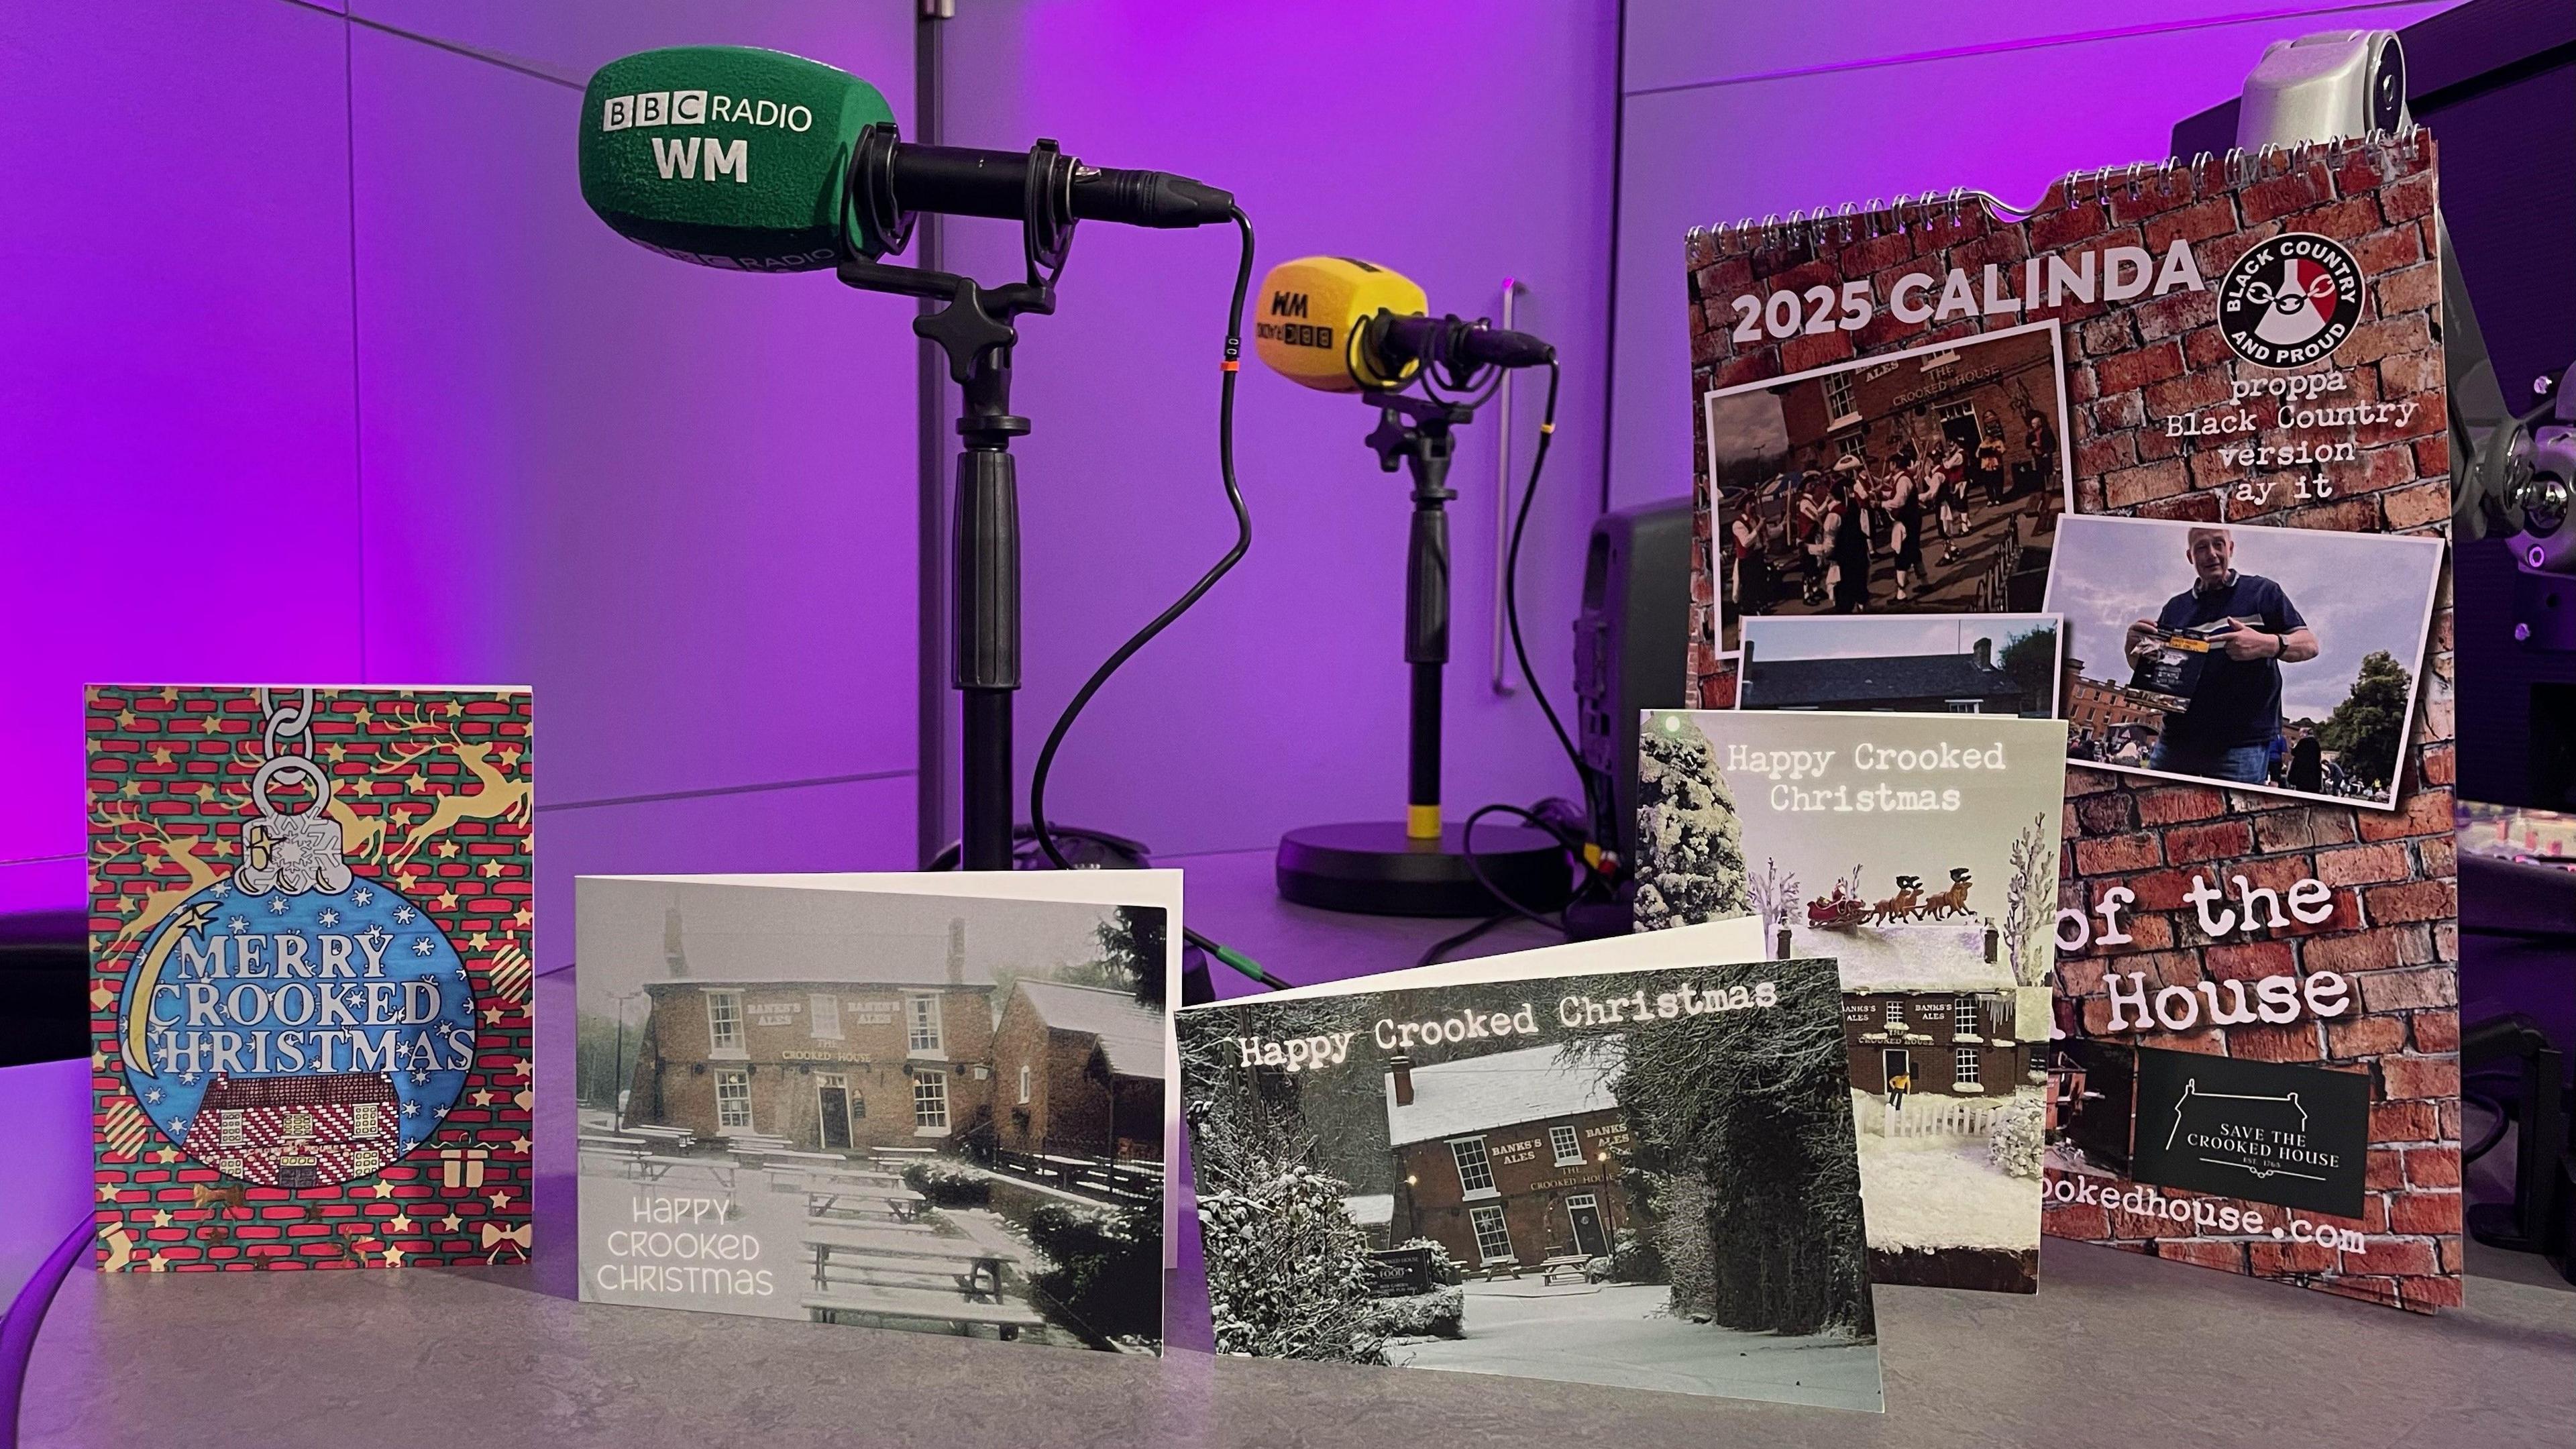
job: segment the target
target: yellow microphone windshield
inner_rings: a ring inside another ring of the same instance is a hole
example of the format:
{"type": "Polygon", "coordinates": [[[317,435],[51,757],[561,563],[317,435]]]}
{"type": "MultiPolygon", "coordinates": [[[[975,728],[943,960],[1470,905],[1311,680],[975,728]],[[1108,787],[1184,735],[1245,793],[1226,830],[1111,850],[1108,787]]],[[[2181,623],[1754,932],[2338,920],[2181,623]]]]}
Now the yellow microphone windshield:
{"type": "Polygon", "coordinates": [[[1427,314],[1427,298],[1422,289],[1400,274],[1356,259],[1318,256],[1297,259],[1275,266],[1262,281],[1255,324],[1255,352],[1268,367],[1293,381],[1318,390],[1341,392],[1398,387],[1411,378],[1420,365],[1412,361],[1388,370],[1362,340],[1362,324],[1382,310],[1404,315],[1427,314]]]}

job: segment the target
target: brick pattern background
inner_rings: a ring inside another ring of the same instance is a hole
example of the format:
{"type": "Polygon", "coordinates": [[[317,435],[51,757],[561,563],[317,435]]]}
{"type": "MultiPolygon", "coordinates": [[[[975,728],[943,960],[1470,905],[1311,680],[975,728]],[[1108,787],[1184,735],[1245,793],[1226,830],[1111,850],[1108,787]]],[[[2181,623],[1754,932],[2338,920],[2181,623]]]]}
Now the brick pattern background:
{"type": "Polygon", "coordinates": [[[92,1088],[97,1137],[96,1264],[133,1271],[304,1269],[524,1261],[533,1196],[531,1038],[531,698],[525,691],[318,689],[310,742],[348,810],[343,849],[355,876],[388,881],[442,929],[465,963],[476,994],[477,1062],[435,1139],[376,1175],[327,1188],[294,1190],[241,1184],[242,1205],[196,1204],[197,1189],[224,1186],[222,1175],[184,1155],[142,1115],[117,1064],[116,1009],[124,977],[154,927],[192,894],[241,865],[241,828],[256,816],[249,781],[264,756],[264,713],[253,689],[95,686],[86,695],[93,1023],[92,1088]],[[513,1237],[486,1247],[485,1226],[513,1237]],[[440,1152],[456,1152],[455,1186],[440,1152]]]}
{"type": "MultiPolygon", "coordinates": [[[[1857,217],[1766,239],[1760,231],[1693,233],[1690,246],[1694,394],[2026,321],[2057,319],[2064,331],[2077,512],[2443,536],[2449,499],[2443,363],[2434,325],[2439,289],[2433,141],[2420,131],[2392,143],[2291,151],[2247,177],[2225,162],[2061,181],[2027,223],[2001,222],[1972,202],[1958,219],[1902,227],[1857,217]],[[2369,280],[2363,319],[2330,360],[2352,387],[2321,402],[2416,400],[2410,423],[2304,435],[2352,439],[2360,457],[2327,470],[2332,495],[2297,500],[2293,471],[2255,471],[2258,504],[2231,496],[2249,470],[2220,459],[2220,437],[2169,438],[2163,420],[2225,404],[2233,378],[2271,375],[2236,360],[2215,328],[2215,288],[2227,267],[2261,239],[2290,230],[2327,234],[2351,249],[2369,280]],[[2023,259],[2130,243],[2161,255],[2175,237],[2188,238],[2209,290],[1913,326],[1882,312],[1861,330],[1737,347],[1732,296],[1869,277],[1878,298],[1905,272],[2001,264],[2011,277],[2023,259]]],[[[2084,910],[2113,884],[2136,891],[2128,944],[2059,959],[2060,1011],[2070,1029],[2099,1032],[2108,1018],[2105,972],[2145,972],[2147,989],[2332,969],[2355,982],[2360,1010],[2325,1021],[2132,1035],[2136,1044],[2366,1071],[2373,1085],[2367,1200],[2359,1219],[2304,1215],[2367,1235],[2360,1252],[2258,1237],[2195,1236],[2180,1223],[2079,1205],[2051,1206],[2046,1231],[2423,1311],[2460,1302],[2461,1217],[2451,588],[2444,567],[2397,811],[2369,810],[2070,768],[2060,905],[2084,910]],[[2334,889],[2328,922],[2211,941],[2182,897],[2194,872],[2218,875],[2280,889],[2311,875],[2334,889]]],[[[1732,691],[1732,660],[1719,656],[1704,437],[1698,438],[1690,684],[1705,707],[1732,691]]]]}

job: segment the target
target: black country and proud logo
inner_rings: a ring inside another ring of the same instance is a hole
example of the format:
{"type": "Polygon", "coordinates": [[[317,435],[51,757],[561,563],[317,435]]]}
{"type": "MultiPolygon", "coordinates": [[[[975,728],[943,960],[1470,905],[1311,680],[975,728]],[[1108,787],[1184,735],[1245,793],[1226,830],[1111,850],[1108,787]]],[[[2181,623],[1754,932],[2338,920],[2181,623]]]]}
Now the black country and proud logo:
{"type": "Polygon", "coordinates": [[[2293,233],[2266,239],[2244,254],[2227,272],[2219,288],[2218,323],[2223,336],[2236,355],[2261,367],[2280,369],[2302,367],[2329,356],[2352,331],[2362,312],[2362,275],[2352,255],[2337,242],[2317,234],[2293,233]]]}

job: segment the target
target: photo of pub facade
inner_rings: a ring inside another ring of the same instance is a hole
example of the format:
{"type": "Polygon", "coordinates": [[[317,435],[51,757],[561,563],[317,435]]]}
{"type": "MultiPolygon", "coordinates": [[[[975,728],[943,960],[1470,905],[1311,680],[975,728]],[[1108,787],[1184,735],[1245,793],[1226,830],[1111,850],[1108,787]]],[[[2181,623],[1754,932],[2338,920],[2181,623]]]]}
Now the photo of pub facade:
{"type": "Polygon", "coordinates": [[[1552,1045],[1421,1066],[1396,1056],[1385,1078],[1387,1124],[1397,1171],[1390,1241],[1432,1238],[1470,1273],[1493,1274],[1535,1269],[1550,1259],[1605,1257],[1637,1216],[1619,1181],[1630,1138],[1628,1125],[1607,1087],[1608,1072],[1567,1068],[1552,1045]]]}

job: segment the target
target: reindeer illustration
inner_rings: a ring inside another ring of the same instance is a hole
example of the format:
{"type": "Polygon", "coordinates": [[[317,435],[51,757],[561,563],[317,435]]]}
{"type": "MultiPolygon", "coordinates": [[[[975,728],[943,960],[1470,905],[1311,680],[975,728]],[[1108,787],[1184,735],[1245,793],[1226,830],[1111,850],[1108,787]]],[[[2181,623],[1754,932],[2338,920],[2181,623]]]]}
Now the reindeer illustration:
{"type": "Polygon", "coordinates": [[[1922,899],[1922,882],[1919,876],[1899,875],[1896,879],[1897,893],[1893,897],[1873,903],[1871,914],[1874,921],[1881,923],[1913,919],[1922,899]]]}
{"type": "Polygon", "coordinates": [[[198,1182],[191,1185],[191,1207],[195,1209],[212,1209],[212,1216],[197,1226],[193,1235],[200,1242],[210,1243],[219,1240],[229,1240],[233,1235],[229,1220],[237,1209],[245,1217],[256,1216],[247,1201],[245,1187],[239,1183],[213,1183],[198,1182]]]}
{"type": "MultiPolygon", "coordinates": [[[[480,784],[476,792],[438,796],[432,815],[408,828],[400,845],[385,852],[383,866],[388,875],[453,826],[467,820],[524,821],[530,806],[531,785],[525,780],[512,781],[493,759],[496,742],[459,740],[451,730],[443,742],[450,747],[461,765],[480,784]]],[[[391,754],[388,768],[410,763],[432,752],[439,744],[431,743],[409,752],[391,754]]]]}
{"type": "Polygon", "coordinates": [[[1924,898],[1918,910],[1918,917],[1939,920],[1955,914],[1965,914],[1968,910],[1968,896],[1972,885],[1971,872],[1966,868],[1954,868],[1949,871],[1950,885],[1940,893],[1924,898]]]}

